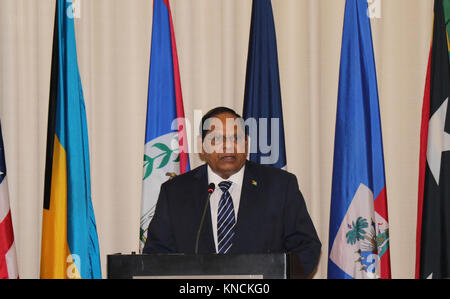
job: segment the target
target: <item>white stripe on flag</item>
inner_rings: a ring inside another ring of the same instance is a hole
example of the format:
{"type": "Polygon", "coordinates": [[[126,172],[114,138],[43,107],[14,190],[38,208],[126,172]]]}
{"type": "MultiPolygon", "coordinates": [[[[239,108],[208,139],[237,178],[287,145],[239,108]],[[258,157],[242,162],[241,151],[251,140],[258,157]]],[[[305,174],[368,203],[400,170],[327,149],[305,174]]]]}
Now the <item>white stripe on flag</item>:
{"type": "Polygon", "coordinates": [[[11,247],[7,253],[5,257],[6,259],[7,268],[8,272],[8,275],[10,279],[14,279],[18,278],[18,271],[17,260],[16,255],[15,242],[14,242],[11,247]]]}
{"type": "Polygon", "coordinates": [[[7,181],[6,176],[3,181],[0,185],[0,222],[7,216],[10,210],[7,181]]]}

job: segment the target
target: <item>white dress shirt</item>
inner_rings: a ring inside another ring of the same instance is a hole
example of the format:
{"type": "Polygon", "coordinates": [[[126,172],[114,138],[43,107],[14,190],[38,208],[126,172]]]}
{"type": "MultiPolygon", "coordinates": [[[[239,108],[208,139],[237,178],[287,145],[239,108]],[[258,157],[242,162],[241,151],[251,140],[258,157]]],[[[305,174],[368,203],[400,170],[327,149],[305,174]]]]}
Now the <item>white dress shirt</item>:
{"type": "Polygon", "coordinates": [[[223,193],[219,186],[222,181],[228,181],[233,182],[229,190],[230,194],[232,198],[234,209],[236,222],[237,222],[237,218],[240,200],[245,167],[245,165],[236,173],[227,179],[226,180],[220,177],[220,176],[213,172],[208,164],[207,170],[208,174],[208,183],[215,183],[215,189],[214,193],[210,196],[210,205],[212,225],[214,239],[216,250],[218,253],[217,218],[218,210],[220,199],[223,193]]]}

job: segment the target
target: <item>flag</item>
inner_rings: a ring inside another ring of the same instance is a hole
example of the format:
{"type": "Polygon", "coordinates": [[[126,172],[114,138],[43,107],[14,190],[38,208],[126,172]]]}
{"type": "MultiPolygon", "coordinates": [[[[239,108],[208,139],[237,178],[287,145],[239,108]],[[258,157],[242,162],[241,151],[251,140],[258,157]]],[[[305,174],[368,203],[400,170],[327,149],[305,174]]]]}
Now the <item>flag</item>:
{"type": "Polygon", "coordinates": [[[276,34],[271,0],[258,0],[253,2],[248,55],[246,81],[244,100],[243,116],[250,129],[250,160],[257,163],[264,164],[280,168],[285,168],[287,163],[286,159],[284,130],[278,60],[276,34]],[[256,120],[256,124],[252,124],[250,120],[256,120]]]}
{"type": "Polygon", "coordinates": [[[418,211],[416,248],[416,278],[450,278],[450,147],[450,111],[449,107],[450,87],[450,70],[448,41],[444,16],[443,3],[449,7],[450,0],[435,0],[434,15],[433,37],[428,66],[422,116],[419,182],[418,211]]]}
{"type": "Polygon", "coordinates": [[[335,141],[329,238],[328,278],[390,278],[389,238],[387,204],[382,137],[377,83],[370,22],[367,12],[368,5],[366,0],[346,0],[342,44],[335,141]]]}
{"type": "Polygon", "coordinates": [[[14,279],[19,277],[18,272],[16,253],[15,246],[11,212],[9,204],[9,194],[7,181],[7,177],[3,139],[2,136],[1,123],[0,126],[0,279],[14,279]]]}
{"type": "Polygon", "coordinates": [[[66,13],[71,7],[71,3],[64,0],[58,0],[56,6],[53,47],[51,78],[45,178],[41,254],[41,278],[101,278],[101,270],[98,240],[95,218],[91,200],[89,153],[88,134],[84,99],[77,60],[74,20],[66,13]]]}
{"type": "Polygon", "coordinates": [[[154,213],[160,189],[161,184],[176,175],[183,174],[189,170],[189,159],[188,155],[181,84],[175,37],[169,0],[154,0],[153,11],[153,20],[149,80],[146,130],[144,156],[144,168],[140,226],[140,249],[142,253],[147,237],[147,230],[154,213]]]}

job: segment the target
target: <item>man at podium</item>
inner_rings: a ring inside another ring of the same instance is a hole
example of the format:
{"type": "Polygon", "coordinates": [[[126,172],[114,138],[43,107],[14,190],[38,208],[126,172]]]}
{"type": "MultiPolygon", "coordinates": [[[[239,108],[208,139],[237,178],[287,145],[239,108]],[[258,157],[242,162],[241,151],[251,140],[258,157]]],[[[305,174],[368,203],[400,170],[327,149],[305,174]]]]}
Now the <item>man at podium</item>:
{"type": "Polygon", "coordinates": [[[234,254],[297,253],[305,274],[310,274],[317,265],[321,248],[321,244],[307,210],[305,202],[299,189],[295,175],[280,169],[260,165],[247,160],[249,139],[242,118],[233,110],[221,106],[210,111],[202,118],[201,129],[202,157],[206,164],[168,181],[162,185],[154,216],[148,228],[148,235],[143,254],[166,253],[205,254],[234,254]]]}

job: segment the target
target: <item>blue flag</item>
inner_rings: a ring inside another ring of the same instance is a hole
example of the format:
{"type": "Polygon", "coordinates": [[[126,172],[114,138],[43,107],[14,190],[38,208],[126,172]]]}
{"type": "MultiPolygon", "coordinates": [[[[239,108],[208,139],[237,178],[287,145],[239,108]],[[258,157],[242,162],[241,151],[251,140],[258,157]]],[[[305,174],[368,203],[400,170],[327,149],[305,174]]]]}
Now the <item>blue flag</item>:
{"type": "Polygon", "coordinates": [[[385,176],[382,137],[377,84],[371,29],[368,14],[368,5],[366,0],[347,0],[346,4],[342,44],[340,75],[337,111],[330,220],[329,245],[328,278],[390,278],[389,242],[385,176]]]}
{"type": "Polygon", "coordinates": [[[182,95],[180,77],[174,31],[169,2],[168,0],[155,0],[153,10],[153,22],[148,94],[147,117],[145,142],[143,188],[140,229],[140,250],[142,250],[147,239],[147,232],[148,226],[153,216],[159,193],[161,184],[168,180],[171,176],[182,174],[189,170],[189,162],[182,95]]]}
{"type": "Polygon", "coordinates": [[[280,168],[286,167],[285,141],[278,62],[276,35],[271,0],[258,0],[253,2],[247,69],[243,116],[247,124],[251,123],[248,119],[255,119],[258,126],[257,130],[255,126],[250,126],[250,160],[257,163],[269,165],[280,168]]]}

